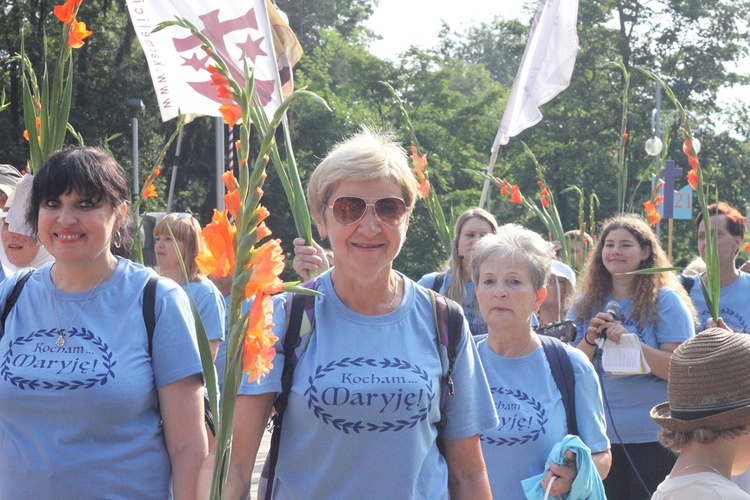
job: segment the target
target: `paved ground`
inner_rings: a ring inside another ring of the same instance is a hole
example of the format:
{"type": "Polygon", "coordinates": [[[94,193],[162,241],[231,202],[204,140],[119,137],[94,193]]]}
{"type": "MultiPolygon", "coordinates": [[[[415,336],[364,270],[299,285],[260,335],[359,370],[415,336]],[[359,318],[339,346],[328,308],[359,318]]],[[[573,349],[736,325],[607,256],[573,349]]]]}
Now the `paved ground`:
{"type": "Polygon", "coordinates": [[[250,499],[257,499],[257,492],[258,484],[263,466],[264,465],[270,444],[271,438],[271,433],[266,431],[263,436],[262,441],[259,448],[253,473],[252,481],[251,494],[250,499]]]}

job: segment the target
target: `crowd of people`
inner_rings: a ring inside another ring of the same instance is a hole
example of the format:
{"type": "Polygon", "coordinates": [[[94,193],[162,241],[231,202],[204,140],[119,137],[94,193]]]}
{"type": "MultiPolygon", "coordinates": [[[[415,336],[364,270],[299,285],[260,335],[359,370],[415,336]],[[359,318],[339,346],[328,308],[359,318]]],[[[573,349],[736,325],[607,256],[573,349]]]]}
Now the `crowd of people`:
{"type": "MultiPolygon", "coordinates": [[[[745,217],[725,202],[709,207],[707,215],[717,236],[721,276],[722,319],[716,325],[708,316],[698,275],[679,277],[670,272],[639,272],[671,265],[652,228],[639,215],[621,214],[605,221],[596,237],[577,231],[567,233],[571,268],[556,258],[559,245],[520,225],[499,223],[485,210],[472,207],[458,216],[445,268],[414,281],[392,267],[407,234],[419,190],[404,151],[389,135],[365,129],[334,147],[313,172],[306,190],[312,217],[328,252],[319,243],[294,240],[294,269],[320,294],[305,304],[310,328],[302,330],[295,319],[294,293],[273,297],[276,350],[272,371],[257,383],[242,382],[237,400],[227,499],[247,496],[262,436],[273,413],[281,437],[263,494],[265,498],[383,498],[613,498],[750,498],[728,478],[750,466],[747,438],[750,421],[750,336],[750,311],[743,294],[750,277],[735,265],[745,230],[745,217]],[[649,369],[626,376],[604,370],[601,355],[627,336],[635,338],[649,369]]],[[[219,373],[223,371],[223,347],[230,282],[201,276],[195,261],[202,245],[199,222],[188,213],[167,214],[154,228],[158,274],[123,257],[130,242],[127,184],[116,161],[102,149],[70,146],[52,155],[25,189],[15,189],[24,177],[10,166],[0,166],[1,218],[21,209],[32,234],[15,233],[4,219],[0,260],[6,277],[0,287],[0,498],[100,497],[133,498],[207,497],[213,461],[204,419],[204,385],[191,300],[200,314],[219,373]]],[[[702,213],[695,222],[698,251],[703,258],[706,237],[702,213]]]]}

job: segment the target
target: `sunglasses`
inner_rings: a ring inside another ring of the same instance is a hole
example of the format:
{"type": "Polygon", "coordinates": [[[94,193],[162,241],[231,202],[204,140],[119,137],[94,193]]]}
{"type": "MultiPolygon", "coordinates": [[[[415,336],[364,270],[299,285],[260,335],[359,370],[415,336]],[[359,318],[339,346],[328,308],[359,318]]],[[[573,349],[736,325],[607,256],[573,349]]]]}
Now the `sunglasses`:
{"type": "Polygon", "coordinates": [[[331,209],[334,220],[340,224],[345,225],[350,225],[355,223],[362,219],[369,205],[373,207],[377,220],[388,226],[398,226],[404,219],[408,212],[405,202],[401,199],[396,197],[387,197],[378,199],[372,203],[368,203],[365,199],[351,196],[343,196],[335,199],[333,203],[326,206],[331,209]]]}

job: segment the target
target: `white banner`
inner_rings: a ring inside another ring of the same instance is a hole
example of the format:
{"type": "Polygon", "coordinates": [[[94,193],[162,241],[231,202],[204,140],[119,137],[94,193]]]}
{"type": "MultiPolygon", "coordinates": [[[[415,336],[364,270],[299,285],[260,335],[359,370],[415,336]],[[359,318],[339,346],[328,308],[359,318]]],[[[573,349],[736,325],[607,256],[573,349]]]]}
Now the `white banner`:
{"type": "Polygon", "coordinates": [[[281,67],[281,83],[286,90],[291,87],[291,66],[300,58],[301,50],[291,30],[279,19],[277,11],[270,12],[277,37],[292,43],[291,47],[278,47],[274,50],[266,1],[213,0],[209,2],[194,0],[127,0],[132,22],[147,59],[163,121],[177,117],[179,112],[220,117],[219,106],[229,101],[218,98],[216,86],[210,85],[210,74],[204,68],[213,62],[201,47],[200,40],[184,28],[171,27],[156,33],[151,32],[159,23],[181,17],[193,23],[211,42],[230,67],[230,71],[235,80],[244,85],[243,66],[246,58],[250,67],[255,67],[255,87],[267,114],[271,115],[280,104],[280,94],[277,90],[277,58],[285,67],[281,67]]]}
{"type": "Polygon", "coordinates": [[[507,144],[510,138],[541,121],[542,117],[538,107],[549,101],[569,86],[579,45],[576,27],[578,7],[578,0],[542,0],[535,17],[524,54],[492,149],[493,153],[502,145],[507,144]]]}

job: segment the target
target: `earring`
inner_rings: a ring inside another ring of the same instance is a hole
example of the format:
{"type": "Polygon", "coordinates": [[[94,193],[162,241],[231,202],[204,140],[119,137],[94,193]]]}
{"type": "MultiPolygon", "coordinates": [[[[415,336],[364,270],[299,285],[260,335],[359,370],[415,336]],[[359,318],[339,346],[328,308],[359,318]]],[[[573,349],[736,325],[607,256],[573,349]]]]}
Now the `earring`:
{"type": "Polygon", "coordinates": [[[119,229],[112,235],[112,240],[114,247],[119,249],[121,246],[121,235],[119,229]]]}

